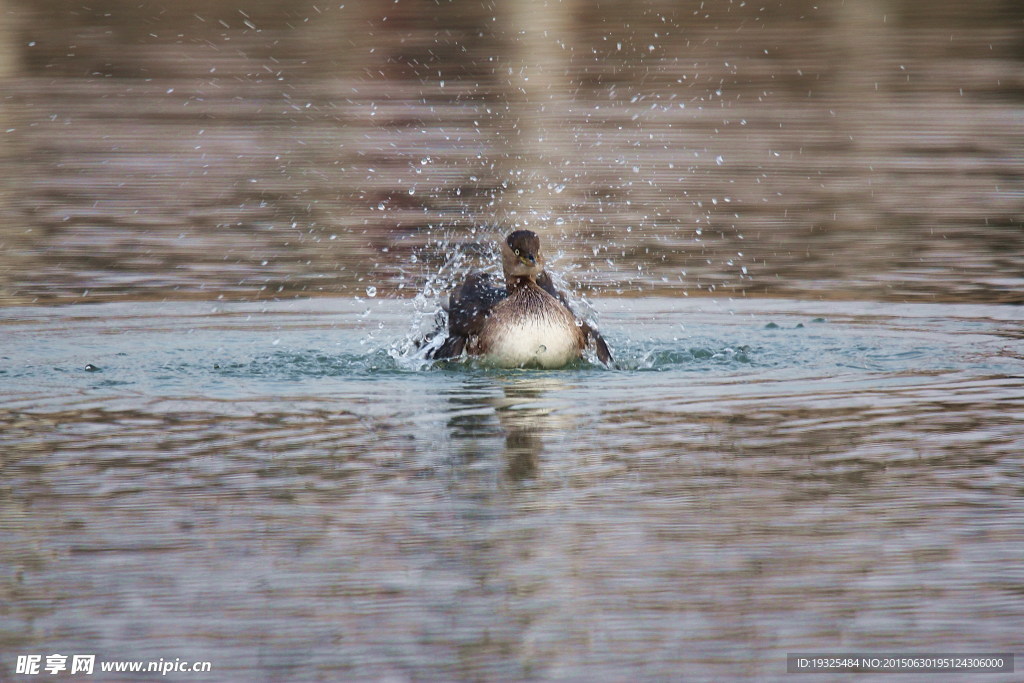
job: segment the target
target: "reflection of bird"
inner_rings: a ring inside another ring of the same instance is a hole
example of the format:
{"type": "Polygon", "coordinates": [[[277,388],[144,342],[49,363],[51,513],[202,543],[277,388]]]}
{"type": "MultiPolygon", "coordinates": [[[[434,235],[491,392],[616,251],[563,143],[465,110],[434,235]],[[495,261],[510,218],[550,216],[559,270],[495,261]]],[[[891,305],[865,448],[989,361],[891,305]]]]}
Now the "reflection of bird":
{"type": "Polygon", "coordinates": [[[544,437],[551,434],[562,434],[574,428],[573,416],[564,409],[569,405],[567,400],[558,398],[558,394],[569,387],[556,378],[526,375],[502,382],[503,396],[490,396],[486,400],[494,409],[505,435],[504,459],[506,464],[505,473],[510,480],[520,481],[537,475],[544,449],[544,437]]]}
{"type": "Polygon", "coordinates": [[[459,357],[464,351],[471,355],[482,356],[485,362],[500,367],[560,367],[580,358],[588,342],[593,341],[599,359],[608,366],[612,361],[610,350],[600,334],[571,311],[565,297],[554,288],[550,275],[545,270],[538,236],[530,231],[518,229],[501,242],[505,287],[496,286],[492,277],[482,272],[472,272],[462,285],[451,294],[448,308],[449,320],[447,340],[429,356],[437,359],[459,357]]]}

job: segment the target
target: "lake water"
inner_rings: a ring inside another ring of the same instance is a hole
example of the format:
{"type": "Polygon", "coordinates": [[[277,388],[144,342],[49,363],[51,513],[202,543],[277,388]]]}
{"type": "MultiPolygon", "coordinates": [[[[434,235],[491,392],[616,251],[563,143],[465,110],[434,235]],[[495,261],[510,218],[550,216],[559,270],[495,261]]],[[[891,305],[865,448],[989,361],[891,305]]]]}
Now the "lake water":
{"type": "Polygon", "coordinates": [[[93,680],[784,680],[787,652],[1021,652],[1024,620],[1024,325],[1024,11],[1005,2],[586,3],[525,0],[496,3],[370,2],[0,0],[0,680],[13,676],[18,655],[95,654],[98,660],[211,661],[210,674],[94,674],[93,680]],[[421,360],[413,345],[435,322],[438,299],[471,267],[495,268],[495,241],[515,226],[536,229],[579,309],[598,323],[616,358],[615,369],[588,362],[559,371],[503,370],[421,360]]]}
{"type": "Polygon", "coordinates": [[[620,370],[509,371],[430,366],[394,352],[416,314],[411,302],[331,300],[245,304],[116,304],[4,310],[1,380],[6,388],[0,431],[4,465],[5,651],[93,652],[104,658],[210,660],[217,679],[458,678],[782,678],[787,651],[1011,651],[1018,646],[1024,571],[1024,419],[1022,311],[1005,306],[906,304],[880,312],[874,304],[653,299],[596,301],[620,370]]]}

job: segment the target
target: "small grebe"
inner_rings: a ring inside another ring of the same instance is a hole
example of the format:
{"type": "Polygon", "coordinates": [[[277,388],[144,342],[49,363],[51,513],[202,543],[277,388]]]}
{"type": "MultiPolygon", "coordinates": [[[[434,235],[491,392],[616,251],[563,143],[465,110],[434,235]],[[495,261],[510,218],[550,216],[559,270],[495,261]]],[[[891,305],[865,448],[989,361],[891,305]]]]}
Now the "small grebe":
{"type": "Polygon", "coordinates": [[[607,345],[599,333],[571,311],[565,297],[554,288],[550,275],[545,270],[538,236],[530,230],[518,230],[511,233],[501,244],[505,288],[494,286],[490,274],[472,272],[462,285],[450,295],[448,308],[449,320],[447,340],[429,356],[436,359],[453,358],[465,353],[482,357],[485,363],[500,367],[528,367],[558,368],[581,358],[588,341],[593,341],[599,359],[607,366],[613,362],[607,345]]]}

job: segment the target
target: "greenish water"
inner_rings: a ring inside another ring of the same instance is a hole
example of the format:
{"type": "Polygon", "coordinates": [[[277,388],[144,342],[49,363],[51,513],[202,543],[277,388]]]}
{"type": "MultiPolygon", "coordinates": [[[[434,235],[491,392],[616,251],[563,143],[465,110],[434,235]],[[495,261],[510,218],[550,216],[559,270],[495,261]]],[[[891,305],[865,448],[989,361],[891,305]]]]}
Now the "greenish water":
{"type": "Polygon", "coordinates": [[[565,371],[501,371],[425,363],[403,353],[417,309],[412,301],[328,299],[260,304],[173,303],[11,308],[0,310],[2,505],[5,541],[0,550],[4,663],[17,653],[92,652],[104,659],[209,659],[215,680],[335,680],[341,678],[539,678],[784,678],[786,651],[1011,651],[1017,646],[1024,578],[1024,346],[1021,310],[1003,306],[916,304],[887,306],[770,300],[652,300],[597,300],[594,306],[622,369],[589,365],[565,371]]]}

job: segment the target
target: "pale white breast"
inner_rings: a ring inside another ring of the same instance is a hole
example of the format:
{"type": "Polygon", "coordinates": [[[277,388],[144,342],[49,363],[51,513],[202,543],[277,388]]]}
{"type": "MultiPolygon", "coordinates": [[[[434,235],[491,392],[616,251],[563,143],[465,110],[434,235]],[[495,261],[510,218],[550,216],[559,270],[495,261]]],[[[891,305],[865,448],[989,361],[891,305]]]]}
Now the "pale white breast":
{"type": "Polygon", "coordinates": [[[493,334],[483,359],[488,364],[500,367],[531,367],[554,368],[561,367],[579,358],[580,354],[579,336],[559,318],[540,317],[518,322],[513,325],[507,325],[493,334]]]}

